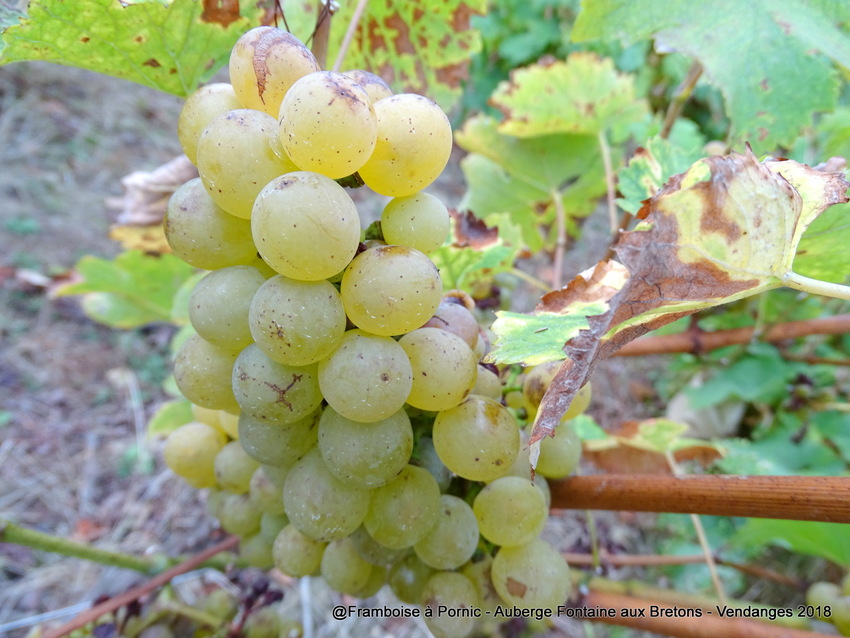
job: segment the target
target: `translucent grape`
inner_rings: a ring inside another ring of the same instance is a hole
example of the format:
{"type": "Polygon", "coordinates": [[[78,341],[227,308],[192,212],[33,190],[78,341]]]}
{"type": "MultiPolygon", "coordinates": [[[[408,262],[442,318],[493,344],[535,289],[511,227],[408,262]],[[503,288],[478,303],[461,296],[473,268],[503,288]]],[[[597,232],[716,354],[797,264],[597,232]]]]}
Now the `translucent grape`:
{"type": "Polygon", "coordinates": [[[439,514],[440,494],[436,481],[430,473],[419,467],[408,465],[397,478],[385,485],[372,490],[368,512],[363,522],[370,535],[379,543],[395,549],[412,546],[424,537],[436,523],[439,514]]]}
{"type": "MultiPolygon", "coordinates": [[[[264,510],[261,519],[259,533],[270,546],[272,546],[279,533],[288,523],[287,517],[283,514],[274,514],[264,510]]],[[[282,506],[282,497],[279,493],[281,504],[282,506]]],[[[251,499],[256,505],[256,501],[253,498],[251,499]]]]}
{"type": "Polygon", "coordinates": [[[321,562],[321,575],[329,586],[336,591],[342,593],[352,594],[365,587],[369,580],[373,566],[360,556],[350,538],[344,538],[330,542],[325,549],[321,562]]]}
{"type": "Polygon", "coordinates": [[[252,477],[260,465],[256,460],[247,455],[238,441],[233,441],[224,446],[216,456],[214,465],[215,469],[216,481],[221,488],[234,493],[240,494],[248,492],[252,477]]]}
{"type": "Polygon", "coordinates": [[[433,575],[426,584],[422,593],[422,605],[431,609],[431,614],[425,614],[425,622],[435,638],[462,638],[471,634],[476,622],[475,612],[479,610],[481,604],[473,583],[461,573],[444,571],[433,575]]]}
{"type": "Polygon", "coordinates": [[[262,512],[251,502],[248,494],[239,494],[227,493],[222,502],[217,515],[223,529],[229,533],[241,536],[248,536],[259,530],[262,512]]]}
{"type": "Polygon", "coordinates": [[[475,317],[463,304],[458,302],[456,297],[450,297],[444,296],[433,315],[422,327],[430,327],[439,328],[455,334],[462,338],[471,348],[475,348],[479,339],[479,326],[475,317]]]}
{"type": "Polygon", "coordinates": [[[257,269],[249,266],[233,266],[208,273],[195,287],[189,299],[189,318],[192,325],[202,338],[216,346],[230,350],[241,350],[253,342],[248,321],[249,310],[254,293],[266,280],[257,269]]]}
{"type": "Polygon", "coordinates": [[[553,479],[559,479],[567,477],[575,470],[579,463],[582,451],[582,444],[577,432],[569,421],[563,420],[556,428],[552,437],[546,436],[541,440],[540,451],[536,468],[536,472],[545,477],[553,479]]]}
{"type": "Polygon", "coordinates": [[[198,489],[215,486],[216,482],[214,463],[216,456],[225,443],[225,439],[220,432],[206,423],[196,422],[191,422],[181,426],[170,433],[166,441],[163,452],[164,461],[169,468],[193,487],[198,489]]]}
{"type": "Polygon", "coordinates": [[[346,269],[341,286],[342,299],[348,316],[354,324],[370,333],[386,336],[403,334],[422,326],[433,314],[440,302],[442,291],[442,283],[437,269],[427,256],[412,248],[387,245],[369,249],[357,256],[346,269]]]}
{"type": "Polygon", "coordinates": [[[514,547],[505,547],[499,550],[494,559],[491,571],[494,586],[500,597],[505,603],[526,609],[555,609],[566,601],[571,588],[570,574],[567,564],[558,551],[541,539],[536,539],[527,544],[514,547]]]}
{"type": "Polygon", "coordinates": [[[422,562],[436,569],[449,570],[459,568],[471,558],[477,547],[479,538],[479,528],[473,509],[463,500],[454,496],[443,494],[440,498],[440,509],[436,524],[423,538],[414,545],[415,552],[422,562]]]}
{"type": "Polygon", "coordinates": [[[305,172],[292,172],[275,179],[266,185],[259,194],[254,205],[252,224],[253,237],[260,253],[266,262],[277,272],[292,279],[311,281],[326,279],[340,272],[354,257],[360,238],[360,221],[355,205],[344,189],[331,179],[317,173],[305,172]]]}
{"type": "Polygon", "coordinates": [[[450,219],[447,207],[436,197],[423,191],[412,195],[394,198],[385,207],[381,216],[381,230],[384,238],[388,244],[397,244],[411,247],[425,254],[433,252],[443,244],[449,235],[450,219]]]}
{"type": "Polygon", "coordinates": [[[249,263],[257,257],[257,250],[254,244],[249,221],[235,217],[219,207],[207,192],[200,179],[196,177],[180,186],[170,198],[164,220],[166,239],[174,254],[194,267],[211,270],[249,263]]]}
{"type": "MultiPolygon", "coordinates": [[[[239,441],[246,453],[261,463],[271,467],[289,468],[316,444],[319,418],[322,411],[318,410],[296,421],[284,423],[265,421],[246,414],[239,415],[239,441]]],[[[270,479],[276,481],[273,473],[267,472],[270,479]]]]}
{"type": "Polygon", "coordinates": [[[476,381],[470,393],[493,399],[499,401],[502,395],[502,384],[499,376],[488,367],[482,364],[478,364],[476,381]]]}
{"type": "Polygon", "coordinates": [[[417,460],[417,465],[429,471],[436,480],[441,492],[448,490],[453,476],[452,472],[448,469],[439,457],[434,446],[431,436],[421,436],[416,440],[415,447],[415,456],[417,460]]]}
{"type": "Polygon", "coordinates": [[[282,492],[282,488],[274,484],[266,475],[265,470],[261,467],[257,467],[251,477],[249,484],[249,495],[250,499],[260,511],[275,515],[284,515],[284,510],[282,492]]]}
{"type": "Polygon", "coordinates": [[[250,333],[260,349],[276,362],[298,366],[314,363],[327,356],[337,348],[345,331],[346,317],[341,298],[335,287],[327,281],[308,282],[298,281],[279,275],[268,280],[259,288],[250,305],[249,320],[250,333]]]}
{"type": "Polygon", "coordinates": [[[471,349],[463,339],[454,334],[441,329],[428,327],[414,330],[403,336],[398,342],[409,358],[413,374],[413,382],[407,403],[417,408],[430,411],[440,411],[456,406],[470,393],[477,375],[477,364],[471,349]]]}
{"type": "Polygon", "coordinates": [[[398,94],[378,101],[374,105],[377,122],[377,141],[374,151],[359,173],[367,185],[380,194],[394,197],[410,195],[423,189],[438,177],[448,162],[452,146],[452,134],[449,120],[437,104],[425,97],[413,94],[398,94]]]}
{"type": "Polygon", "coordinates": [[[492,399],[471,395],[459,405],[439,413],[435,419],[432,436],[437,453],[448,468],[461,477],[476,481],[489,481],[504,475],[512,465],[519,451],[520,440],[517,424],[507,408],[492,399]]]}
{"type": "Polygon", "coordinates": [[[400,601],[409,604],[419,604],[422,600],[422,593],[426,584],[436,570],[424,564],[415,553],[410,553],[392,564],[388,576],[388,582],[393,593],[400,601]]]}
{"type": "Polygon", "coordinates": [[[410,458],[413,446],[413,430],[407,415],[402,409],[387,418],[376,422],[361,423],[345,418],[329,406],[324,411],[320,420],[318,438],[318,447],[328,468],[339,480],[359,487],[368,488],[384,485],[396,477],[406,466],[410,458]]]}
{"type": "Polygon", "coordinates": [[[245,348],[234,362],[232,374],[232,384],[233,392],[242,411],[258,419],[280,423],[289,423],[300,420],[310,414],[321,404],[322,398],[318,382],[317,368],[315,364],[308,366],[288,366],[273,361],[254,344],[245,348]]]}
{"type": "Polygon", "coordinates": [[[297,38],[283,29],[267,26],[252,29],[241,36],[231,51],[229,66],[230,79],[236,94],[244,107],[262,111],[276,118],[285,94],[298,79],[321,68],[311,51],[297,38]]]}
{"type": "Polygon", "coordinates": [[[372,538],[364,526],[360,526],[350,537],[356,549],[362,558],[373,565],[387,567],[407,554],[407,548],[395,549],[391,549],[379,543],[372,538]]]}
{"type": "Polygon", "coordinates": [[[291,523],[303,533],[317,540],[327,542],[346,537],[356,530],[363,521],[369,506],[369,491],[345,484],[334,477],[327,468],[318,451],[314,448],[295,464],[288,474],[284,488],[285,512],[291,523]]]}
{"type": "Polygon", "coordinates": [[[309,576],[319,571],[326,543],[315,540],[299,531],[294,525],[290,524],[282,529],[275,541],[272,548],[275,565],[282,572],[293,577],[309,576]]]}
{"type": "Polygon", "coordinates": [[[205,128],[217,117],[229,111],[242,108],[231,85],[227,83],[213,83],[199,88],[186,99],[179,116],[177,128],[178,139],[184,152],[193,164],[197,164],[197,149],[199,138],[205,128]]]}
{"type": "Polygon", "coordinates": [[[528,479],[516,476],[506,476],[497,479],[484,487],[473,502],[473,510],[482,536],[493,544],[501,546],[514,546],[523,545],[532,541],[541,533],[548,517],[548,510],[543,493],[528,479]]]}
{"type": "Polygon", "coordinates": [[[238,421],[239,417],[238,414],[231,413],[220,409],[219,414],[219,422],[222,430],[232,439],[239,439],[238,430],[238,421]]]}
{"type": "Polygon", "coordinates": [[[343,72],[344,75],[352,79],[365,90],[372,104],[393,94],[392,90],[386,82],[378,76],[368,71],[356,69],[343,72]]]}
{"type": "Polygon", "coordinates": [[[334,179],[344,177],[357,171],[369,158],[375,146],[377,131],[377,121],[373,106],[366,91],[351,78],[338,73],[319,71],[305,76],[295,82],[284,98],[280,110],[280,138],[284,151],[301,170],[317,172],[334,179]]]}
{"type": "Polygon", "coordinates": [[[231,373],[238,353],[219,348],[207,342],[194,333],[182,345],[178,351],[173,366],[175,381],[182,394],[193,403],[212,409],[223,409],[235,412],[240,410],[231,387],[231,373]]]}
{"type": "Polygon", "coordinates": [[[256,534],[242,538],[239,544],[239,553],[241,557],[250,567],[254,567],[260,569],[269,569],[274,565],[273,560],[271,544],[266,541],[261,534],[257,533],[256,534]]]}
{"type": "Polygon", "coordinates": [[[278,123],[275,118],[259,111],[243,109],[228,112],[212,121],[201,135],[198,144],[198,167],[201,180],[208,193],[218,205],[232,215],[247,219],[251,217],[254,201],[265,185],[275,178],[298,169],[293,163],[276,152],[278,123]]]}
{"type": "Polygon", "coordinates": [[[387,568],[373,565],[367,582],[364,586],[352,593],[355,598],[362,599],[370,598],[376,595],[387,581],[387,568]]]}
{"type": "MultiPolygon", "coordinates": [[[[527,372],[523,384],[523,396],[529,416],[533,418],[546,392],[551,384],[563,361],[554,361],[538,365],[527,372]]],[[[588,383],[579,390],[570,405],[563,419],[571,419],[586,411],[592,396],[592,385],[588,383]]]]}
{"type": "Polygon", "coordinates": [[[346,332],[337,350],[318,364],[318,375],[320,388],[325,399],[335,411],[349,419],[360,422],[373,422],[388,418],[401,409],[409,395],[412,382],[412,373],[409,360],[401,346],[391,338],[373,335],[360,330],[351,330],[346,332]]]}

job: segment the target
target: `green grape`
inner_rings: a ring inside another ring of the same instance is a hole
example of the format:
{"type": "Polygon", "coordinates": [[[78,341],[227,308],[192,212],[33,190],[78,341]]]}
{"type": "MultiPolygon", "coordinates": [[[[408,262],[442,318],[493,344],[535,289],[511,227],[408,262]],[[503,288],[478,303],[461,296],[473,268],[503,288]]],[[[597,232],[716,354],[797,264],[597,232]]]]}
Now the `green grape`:
{"type": "Polygon", "coordinates": [[[369,507],[370,492],[341,482],[331,474],[317,449],[313,449],[297,462],[289,472],[284,488],[285,512],[291,523],[303,533],[317,540],[327,542],[348,536],[358,528],[363,521],[369,507]]]}
{"type": "Polygon", "coordinates": [[[430,327],[439,328],[455,334],[463,339],[471,349],[475,348],[479,340],[479,325],[474,315],[463,304],[456,296],[444,296],[433,315],[422,327],[430,327]]]}
{"type": "Polygon", "coordinates": [[[209,270],[250,263],[257,255],[249,221],[234,217],[218,206],[207,192],[199,177],[182,184],[170,198],[164,218],[164,228],[167,241],[175,255],[195,267],[209,270]]]}
{"type": "Polygon", "coordinates": [[[427,582],[436,571],[434,569],[424,564],[415,553],[410,553],[392,564],[388,576],[388,583],[393,593],[401,602],[409,604],[420,604],[422,600],[422,593],[427,582]]]}
{"type": "Polygon", "coordinates": [[[456,406],[469,394],[475,383],[477,372],[477,364],[473,354],[467,343],[457,335],[438,328],[427,327],[414,330],[403,336],[398,342],[409,358],[413,374],[413,383],[407,403],[419,409],[430,411],[440,411],[456,406]]]}
{"type": "Polygon", "coordinates": [[[548,510],[543,493],[528,479],[516,476],[506,476],[497,479],[484,487],[475,498],[472,506],[482,536],[493,544],[505,547],[524,545],[535,539],[542,531],[548,517],[548,510]]]}
{"type": "MultiPolygon", "coordinates": [[[[523,398],[530,418],[534,417],[542,400],[552,381],[560,368],[563,361],[554,361],[538,365],[527,372],[523,384],[523,398]]],[[[585,411],[590,403],[592,392],[591,385],[588,383],[579,390],[562,419],[571,419],[585,411]]]]}
{"type": "Polygon", "coordinates": [[[500,597],[505,603],[525,609],[554,609],[565,603],[571,588],[569,569],[564,559],[551,545],[540,539],[536,539],[527,544],[514,547],[502,547],[494,558],[491,572],[494,586],[500,597]]]}
{"type": "Polygon", "coordinates": [[[336,351],[318,363],[319,386],[326,401],[336,412],[349,419],[360,422],[375,422],[390,417],[402,408],[409,395],[412,383],[412,373],[409,360],[402,347],[391,338],[369,334],[361,330],[351,330],[345,333],[336,351]]]}
{"type": "Polygon", "coordinates": [[[380,221],[382,234],[387,243],[408,246],[428,255],[437,249],[448,239],[450,227],[450,218],[447,207],[436,197],[424,192],[392,199],[383,210],[380,221]]]}
{"type": "Polygon", "coordinates": [[[434,574],[427,582],[422,593],[423,606],[431,609],[431,614],[425,614],[425,622],[435,638],[462,638],[471,634],[475,626],[476,614],[481,604],[473,583],[461,573],[444,571],[434,574]]]}
{"type": "Polygon", "coordinates": [[[283,364],[300,366],[314,363],[327,356],[337,348],[345,331],[346,323],[345,311],[338,291],[329,281],[303,282],[278,275],[267,280],[257,291],[250,304],[249,321],[250,332],[258,346],[272,359],[283,364]]]}
{"type": "Polygon", "coordinates": [[[413,456],[416,458],[416,464],[430,472],[436,480],[441,492],[448,491],[451,482],[453,474],[444,464],[437,453],[432,440],[431,436],[420,436],[415,444],[415,452],[413,456]]]}
{"type": "Polygon", "coordinates": [[[381,589],[387,580],[387,568],[373,565],[367,582],[364,586],[352,593],[354,597],[362,600],[375,596],[381,589]]]}
{"type": "MultiPolygon", "coordinates": [[[[281,530],[289,524],[289,522],[285,514],[274,514],[264,509],[260,522],[260,529],[258,533],[271,547],[274,543],[281,530]]],[[[282,490],[278,497],[282,505],[282,490]]],[[[253,499],[254,503],[257,501],[253,499]]]]}
{"type": "Polygon", "coordinates": [[[252,477],[259,466],[258,462],[247,454],[238,441],[233,441],[224,446],[216,456],[214,464],[217,483],[223,489],[234,493],[241,494],[248,492],[252,477]]]}
{"type": "Polygon", "coordinates": [[[231,85],[227,83],[213,83],[199,88],[186,99],[179,116],[177,128],[178,139],[184,152],[193,164],[197,164],[197,151],[198,141],[204,129],[217,117],[229,111],[242,108],[231,85]]]}
{"type": "Polygon", "coordinates": [[[227,492],[211,486],[207,493],[206,503],[205,503],[207,512],[213,517],[218,518],[218,514],[227,492]]]}
{"type": "Polygon", "coordinates": [[[329,406],[324,411],[320,419],[318,435],[318,448],[328,468],[336,478],[348,484],[364,488],[378,487],[391,481],[404,469],[410,458],[413,447],[413,430],[407,415],[402,409],[387,418],[376,422],[364,423],[353,421],[341,415],[329,406]]]}
{"type": "Polygon", "coordinates": [[[166,440],[163,452],[164,461],[169,468],[193,487],[200,489],[214,486],[216,482],[214,463],[216,456],[225,444],[226,439],[219,431],[205,423],[195,421],[185,424],[172,431],[166,440]]]}
{"type": "Polygon", "coordinates": [[[833,583],[820,581],[810,585],[806,592],[805,600],[806,604],[822,610],[827,607],[831,608],[829,617],[822,615],[818,619],[833,622],[833,610],[841,604],[842,592],[840,587],[833,583]]]}
{"type": "Polygon", "coordinates": [[[470,559],[477,548],[479,537],[479,528],[473,509],[463,500],[454,496],[443,494],[440,498],[440,509],[436,525],[414,546],[414,551],[423,563],[440,570],[450,570],[458,568],[470,559]]]}
{"type": "Polygon", "coordinates": [[[257,269],[247,266],[233,266],[209,273],[196,284],[189,301],[189,318],[192,325],[200,336],[210,343],[224,349],[238,351],[253,343],[248,323],[248,313],[254,293],[266,281],[257,269]]]}
{"type": "Polygon", "coordinates": [[[249,566],[261,569],[269,569],[274,565],[272,554],[271,546],[261,534],[258,533],[253,535],[242,538],[239,544],[239,553],[242,558],[249,566]]]}
{"type": "Polygon", "coordinates": [[[300,577],[309,576],[319,571],[326,543],[314,539],[304,534],[293,525],[289,524],[281,530],[274,542],[272,550],[275,566],[282,572],[293,577],[300,577]]]}
{"type": "Polygon", "coordinates": [[[357,171],[369,158],[375,147],[377,132],[377,120],[373,106],[366,91],[352,79],[340,73],[317,71],[297,80],[285,95],[279,112],[281,144],[287,154],[300,169],[320,173],[333,179],[345,177],[357,171]]]}
{"type": "Polygon", "coordinates": [[[277,482],[280,488],[289,468],[316,444],[319,419],[322,411],[318,410],[296,421],[285,423],[264,421],[243,413],[239,419],[239,441],[247,454],[266,466],[266,473],[272,482],[277,482]]]}
{"type": "Polygon", "coordinates": [[[495,611],[497,607],[503,604],[493,584],[491,572],[493,561],[493,557],[488,553],[482,553],[463,566],[460,571],[465,576],[472,582],[481,603],[482,610],[491,612],[495,611]]]}
{"type": "Polygon", "coordinates": [[[489,398],[471,395],[459,405],[439,413],[435,419],[432,435],[436,451],[447,467],[461,477],[475,481],[490,481],[506,474],[515,460],[520,448],[520,438],[517,424],[507,408],[489,398]]]}
{"type": "Polygon", "coordinates": [[[360,241],[360,219],[354,203],[342,187],[331,179],[317,173],[301,171],[280,176],[264,185],[254,204],[252,219],[252,233],[260,255],[277,272],[292,279],[307,281],[316,281],[329,278],[347,266],[354,256],[360,241]]]}
{"type": "Polygon", "coordinates": [[[251,501],[248,494],[239,494],[227,493],[220,507],[218,518],[223,529],[229,533],[244,537],[251,535],[259,530],[262,513],[251,501]]]}
{"type": "Polygon", "coordinates": [[[371,537],[365,527],[361,526],[349,536],[361,557],[372,565],[386,567],[392,564],[408,553],[407,548],[395,549],[391,549],[380,544],[371,537]]]}
{"type": "Polygon", "coordinates": [[[373,567],[360,556],[350,538],[343,538],[330,542],[326,547],[321,560],[321,575],[329,586],[334,590],[341,593],[353,594],[367,585],[373,567]]]}
{"type": "Polygon", "coordinates": [[[310,414],[321,404],[322,398],[318,381],[317,366],[313,364],[308,366],[287,366],[271,360],[257,345],[253,344],[244,349],[233,364],[232,381],[233,393],[242,411],[256,418],[281,424],[291,423],[299,420],[310,414]]]}
{"type": "Polygon", "coordinates": [[[280,109],[280,105],[290,87],[300,78],[321,68],[311,51],[293,35],[279,28],[263,26],[252,29],[241,36],[232,49],[229,64],[230,81],[239,100],[244,107],[262,111],[276,118],[280,109]]]}
{"type": "Polygon", "coordinates": [[[358,327],[370,333],[385,336],[404,334],[419,327],[431,317],[440,303],[442,288],[439,272],[427,256],[412,248],[386,245],[368,249],[353,260],[344,273],[341,286],[342,300],[349,318],[358,327]]]}
{"type": "Polygon", "coordinates": [[[438,177],[448,162],[452,146],[452,132],[448,119],[437,104],[425,97],[413,94],[398,94],[375,102],[374,107],[377,120],[377,142],[374,151],[367,162],[359,170],[361,177],[371,189],[383,195],[394,197],[410,195],[424,189],[438,177]]]}
{"type": "Polygon", "coordinates": [[[391,89],[387,83],[380,77],[368,71],[358,69],[356,70],[349,70],[342,73],[342,75],[347,76],[363,88],[372,104],[393,94],[391,89]]]}
{"type": "Polygon", "coordinates": [[[191,408],[192,416],[194,421],[199,421],[211,426],[226,436],[229,434],[222,428],[220,417],[222,413],[221,411],[202,407],[192,403],[191,408]]]}
{"type": "Polygon", "coordinates": [[[268,606],[255,607],[246,618],[240,634],[245,638],[279,638],[281,623],[278,605],[266,605],[268,606]]]}
{"type": "Polygon", "coordinates": [[[263,512],[278,515],[282,515],[284,512],[282,493],[282,488],[274,484],[267,476],[263,467],[257,467],[250,479],[249,488],[249,496],[252,502],[263,512]]]}
{"type": "Polygon", "coordinates": [[[428,471],[409,464],[392,482],[372,490],[368,511],[363,522],[368,532],[378,543],[394,549],[410,547],[423,538],[437,522],[440,505],[440,492],[436,481],[428,471]]]}
{"type": "Polygon", "coordinates": [[[275,178],[298,169],[288,158],[281,157],[277,149],[277,122],[274,117],[256,110],[240,109],[228,112],[212,121],[201,135],[198,144],[198,168],[201,180],[209,195],[218,205],[232,215],[246,219],[251,217],[255,200],[265,185],[275,178]]]}
{"type": "Polygon", "coordinates": [[[206,408],[238,411],[239,407],[231,387],[231,374],[238,353],[219,348],[209,343],[196,334],[192,334],[182,345],[178,351],[173,366],[175,381],[182,394],[192,402],[206,408]]]}
{"type": "Polygon", "coordinates": [[[219,422],[221,430],[232,439],[239,439],[238,430],[239,413],[231,413],[224,410],[219,410],[219,422]]]}
{"type": "Polygon", "coordinates": [[[561,479],[569,475],[575,470],[579,463],[582,451],[582,444],[578,434],[570,421],[562,420],[551,437],[547,436],[542,439],[540,445],[540,452],[537,463],[536,472],[542,476],[553,479],[561,479]]]}
{"type": "Polygon", "coordinates": [[[477,375],[475,384],[469,393],[486,397],[500,402],[502,395],[502,384],[498,375],[485,365],[479,363],[477,369],[477,375]]]}

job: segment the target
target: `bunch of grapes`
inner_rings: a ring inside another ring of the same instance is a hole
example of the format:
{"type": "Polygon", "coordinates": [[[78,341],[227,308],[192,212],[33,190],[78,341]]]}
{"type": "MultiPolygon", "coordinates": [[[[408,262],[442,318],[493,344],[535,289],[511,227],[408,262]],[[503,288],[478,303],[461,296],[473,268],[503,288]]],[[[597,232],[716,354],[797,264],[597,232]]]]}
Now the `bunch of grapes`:
{"type": "MultiPolygon", "coordinates": [[[[356,597],[371,597],[386,583],[404,603],[467,609],[500,604],[520,608],[552,608],[565,602],[570,586],[569,569],[558,551],[538,537],[548,517],[548,477],[566,477],[578,463],[579,441],[568,425],[544,445],[537,478],[532,480],[523,433],[502,399],[502,385],[494,369],[478,363],[488,347],[466,294],[443,291],[439,272],[427,255],[445,242],[451,221],[444,203],[422,190],[437,178],[449,160],[453,137],[447,117],[433,101],[416,94],[394,94],[381,79],[365,71],[324,72],[304,44],[285,31],[265,26],[243,34],[231,53],[230,84],[210,84],[189,97],[179,119],[179,139],[201,176],[179,188],[169,203],[165,233],[175,254],[200,269],[211,270],[191,293],[190,318],[195,333],[182,343],[173,365],[177,386],[194,405],[194,420],[170,434],[163,454],[169,467],[195,488],[210,488],[208,505],[226,531],[240,536],[242,557],[255,566],[274,566],[294,577],[321,575],[331,588],[356,597]],[[380,216],[381,239],[364,241],[357,207],[340,182],[364,184],[390,200],[380,216]]],[[[427,623],[437,635],[464,636],[474,629],[471,614],[435,615],[427,623]]],[[[533,413],[551,376],[551,365],[527,376],[526,409],[533,413]]]]}

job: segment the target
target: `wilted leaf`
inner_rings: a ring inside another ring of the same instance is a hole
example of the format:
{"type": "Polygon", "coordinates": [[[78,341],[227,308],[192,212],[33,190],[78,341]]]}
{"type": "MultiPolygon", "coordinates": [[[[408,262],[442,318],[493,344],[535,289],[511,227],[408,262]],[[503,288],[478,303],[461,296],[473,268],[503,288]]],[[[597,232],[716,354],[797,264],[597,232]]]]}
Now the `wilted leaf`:
{"type": "Polygon", "coordinates": [[[143,227],[162,223],[169,199],[176,189],[188,181],[199,176],[197,169],[185,155],[181,155],[150,171],[135,171],[121,179],[121,185],[124,191],[121,197],[107,199],[107,207],[120,212],[116,222],[122,226],[139,226],[143,227]]]}
{"type": "Polygon", "coordinates": [[[492,104],[502,111],[505,119],[499,126],[499,132],[519,137],[530,137],[559,133],[596,135],[601,132],[616,127],[623,128],[644,118],[650,112],[646,101],[637,97],[632,76],[615,71],[613,60],[587,52],[578,52],[570,55],[565,62],[540,63],[513,71],[509,81],[501,83],[491,98],[492,104]]]}
{"type": "Polygon", "coordinates": [[[241,33],[258,24],[262,12],[249,2],[243,4],[243,18],[214,0],[174,0],[166,5],[160,2],[142,2],[123,4],[116,0],[33,0],[29,6],[27,19],[3,31],[2,42],[6,44],[0,53],[0,64],[26,60],[42,60],[86,69],[125,79],[185,97],[215,73],[228,59],[230,49],[241,33]]]}

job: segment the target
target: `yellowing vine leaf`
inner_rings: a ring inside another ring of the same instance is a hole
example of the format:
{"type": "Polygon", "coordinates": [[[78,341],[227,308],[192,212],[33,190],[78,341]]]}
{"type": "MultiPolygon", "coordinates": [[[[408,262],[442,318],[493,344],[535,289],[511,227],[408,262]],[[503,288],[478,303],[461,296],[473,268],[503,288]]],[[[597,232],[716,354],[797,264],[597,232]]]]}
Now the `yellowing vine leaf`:
{"type": "MultiPolygon", "coordinates": [[[[621,279],[623,285],[591,288],[571,284],[563,290],[545,295],[535,314],[547,313],[550,322],[575,320],[575,308],[592,300],[605,306],[603,312],[587,317],[588,327],[562,345],[567,358],[542,401],[531,438],[532,443],[553,432],[579,388],[584,385],[599,359],[605,358],[629,341],[691,313],[785,285],[793,275],[791,264],[804,229],[829,206],[846,201],[847,184],[842,173],[819,171],[792,161],[767,160],[761,164],[748,149],[747,153],[701,159],[686,172],[672,178],[638,213],[643,221],[634,231],[622,234],[616,252],[630,275],[621,279]]],[[[504,331],[497,320],[493,328],[502,340],[528,338],[526,327],[514,325],[504,331]]],[[[584,282],[597,279],[613,267],[611,263],[600,263],[592,273],[580,276],[584,282]]]]}

